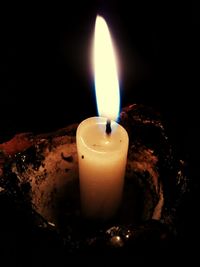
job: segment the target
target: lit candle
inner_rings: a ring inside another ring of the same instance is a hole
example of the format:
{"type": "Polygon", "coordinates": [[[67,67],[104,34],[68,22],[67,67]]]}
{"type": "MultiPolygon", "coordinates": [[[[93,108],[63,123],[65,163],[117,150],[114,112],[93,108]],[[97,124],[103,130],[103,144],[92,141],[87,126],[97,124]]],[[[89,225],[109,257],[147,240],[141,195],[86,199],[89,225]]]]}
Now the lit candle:
{"type": "Polygon", "coordinates": [[[118,209],[122,198],[128,147],[128,135],[125,129],[114,121],[118,118],[120,102],[119,89],[117,74],[117,69],[111,39],[108,28],[105,21],[102,17],[97,16],[95,28],[94,50],[95,85],[98,110],[100,117],[94,117],[86,119],[78,126],[76,138],[77,138],[77,145],[79,168],[80,191],[82,212],[85,217],[89,218],[106,220],[114,215],[118,209]]]}

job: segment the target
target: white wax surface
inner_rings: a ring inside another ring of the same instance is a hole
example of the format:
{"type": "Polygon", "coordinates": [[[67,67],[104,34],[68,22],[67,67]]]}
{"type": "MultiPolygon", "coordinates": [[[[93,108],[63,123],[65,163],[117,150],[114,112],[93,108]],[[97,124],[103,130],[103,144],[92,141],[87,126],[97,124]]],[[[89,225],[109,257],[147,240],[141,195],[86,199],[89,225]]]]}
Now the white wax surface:
{"type": "Polygon", "coordinates": [[[126,131],[122,126],[111,120],[111,127],[112,131],[110,135],[106,134],[105,130],[106,128],[106,118],[98,117],[93,117],[85,120],[80,124],[77,130],[77,144],[79,167],[80,190],[81,198],[81,203],[83,215],[89,218],[100,219],[106,219],[112,217],[116,212],[120,204],[123,192],[124,178],[127,158],[128,144],[128,136],[126,131]]]}

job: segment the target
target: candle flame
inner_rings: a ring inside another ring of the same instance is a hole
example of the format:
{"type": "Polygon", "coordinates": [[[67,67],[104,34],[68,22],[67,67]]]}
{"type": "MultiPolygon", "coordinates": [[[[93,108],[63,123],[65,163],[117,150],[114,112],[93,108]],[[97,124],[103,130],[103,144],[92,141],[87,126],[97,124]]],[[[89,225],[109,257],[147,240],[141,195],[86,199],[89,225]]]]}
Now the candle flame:
{"type": "Polygon", "coordinates": [[[94,66],[95,80],[96,98],[98,110],[99,115],[113,120],[117,120],[119,113],[120,100],[118,79],[117,70],[117,66],[113,47],[111,38],[108,27],[103,17],[98,15],[96,19],[95,29],[94,44],[94,66]]]}

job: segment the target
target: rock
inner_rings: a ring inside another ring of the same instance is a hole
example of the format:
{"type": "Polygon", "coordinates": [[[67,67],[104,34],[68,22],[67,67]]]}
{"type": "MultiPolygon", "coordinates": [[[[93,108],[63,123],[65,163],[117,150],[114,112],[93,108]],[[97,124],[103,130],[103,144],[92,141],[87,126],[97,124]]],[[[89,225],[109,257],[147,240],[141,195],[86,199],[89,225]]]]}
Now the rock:
{"type": "Polygon", "coordinates": [[[173,240],[176,230],[177,210],[185,193],[188,189],[187,179],[184,162],[177,158],[172,147],[163,123],[159,115],[149,108],[135,104],[123,109],[120,116],[120,122],[127,130],[130,142],[129,147],[125,181],[124,195],[121,207],[116,217],[102,225],[93,225],[82,220],[80,210],[77,152],[75,138],[77,123],[52,133],[36,135],[26,133],[17,135],[11,140],[0,145],[0,194],[5,194],[12,197],[18,205],[25,202],[24,208],[33,222],[34,227],[39,227],[51,232],[52,228],[62,241],[63,251],[72,252],[72,257],[77,253],[87,252],[100,247],[109,252],[111,247],[125,251],[127,247],[136,246],[137,241],[152,240],[159,242],[173,240]],[[32,218],[41,217],[40,223],[32,218]]]}

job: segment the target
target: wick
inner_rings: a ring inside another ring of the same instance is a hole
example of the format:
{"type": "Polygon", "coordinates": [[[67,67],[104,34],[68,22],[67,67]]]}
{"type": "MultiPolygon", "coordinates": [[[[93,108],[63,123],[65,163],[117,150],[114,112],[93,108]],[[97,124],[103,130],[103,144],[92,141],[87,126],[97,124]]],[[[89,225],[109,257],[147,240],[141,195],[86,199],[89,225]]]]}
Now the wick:
{"type": "Polygon", "coordinates": [[[108,119],[106,123],[106,134],[110,135],[112,130],[111,127],[111,121],[108,119]]]}

